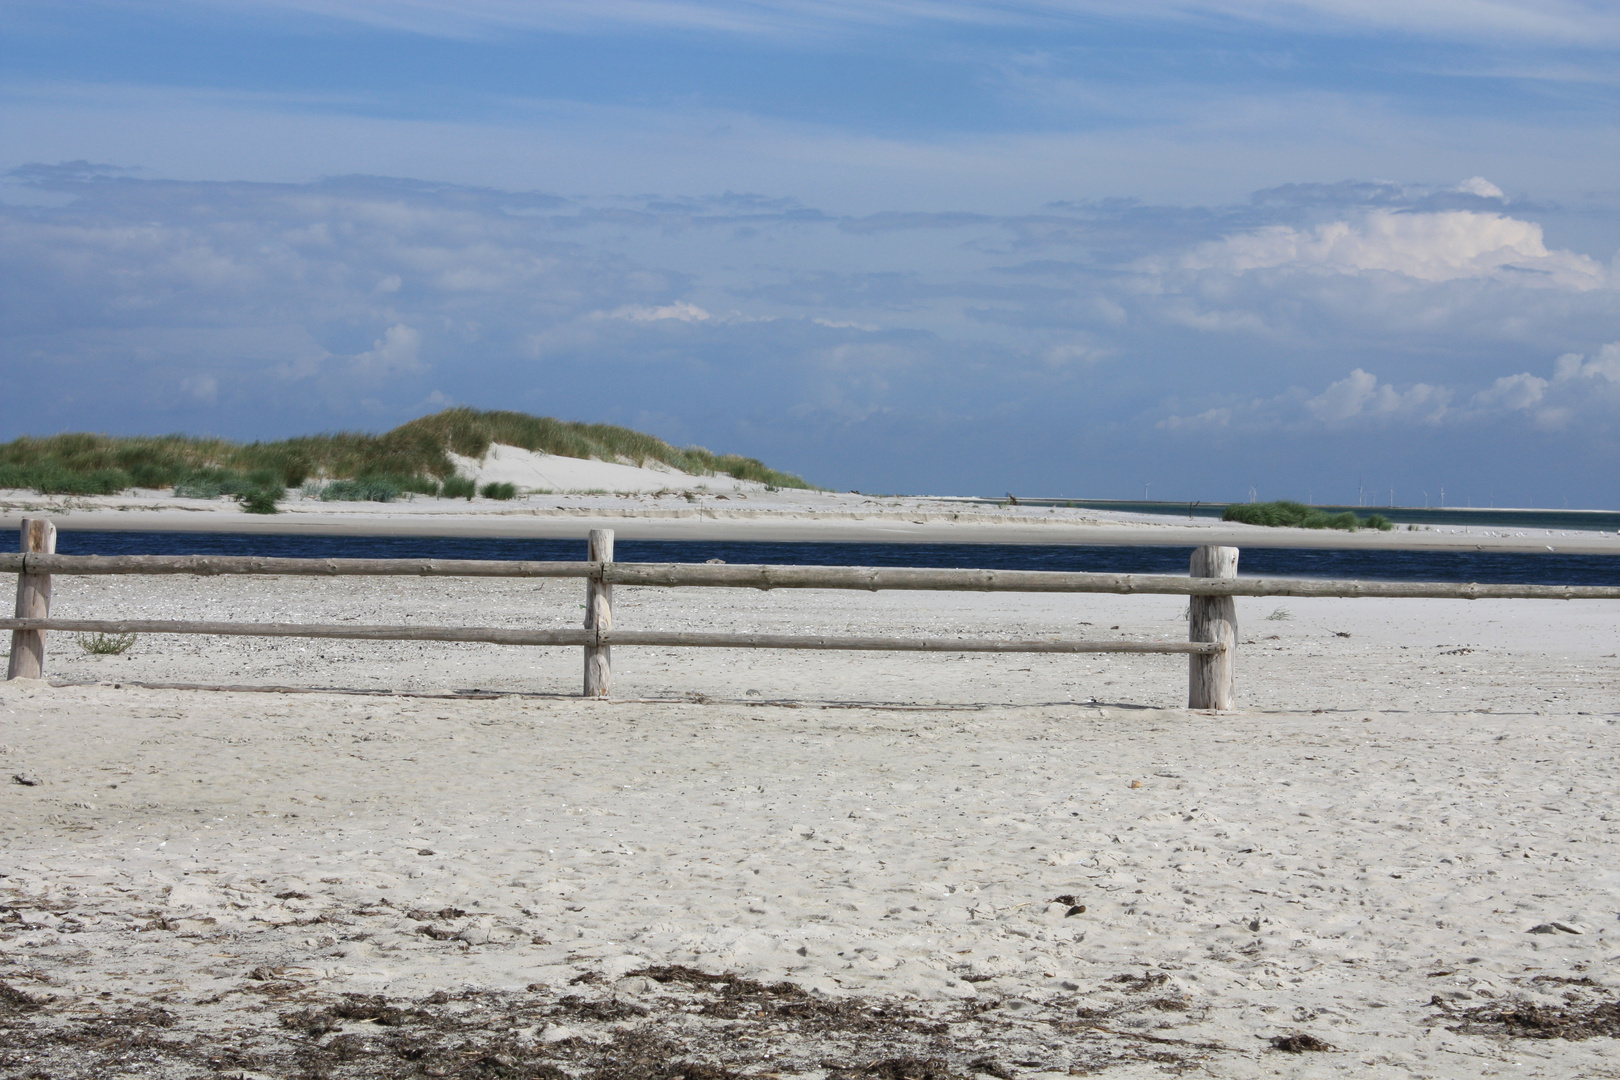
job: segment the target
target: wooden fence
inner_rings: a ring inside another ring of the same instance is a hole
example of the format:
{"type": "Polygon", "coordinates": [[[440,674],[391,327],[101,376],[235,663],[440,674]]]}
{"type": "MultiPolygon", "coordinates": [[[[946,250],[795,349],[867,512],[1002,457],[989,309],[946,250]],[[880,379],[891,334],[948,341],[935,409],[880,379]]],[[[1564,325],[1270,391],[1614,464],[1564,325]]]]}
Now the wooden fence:
{"type": "Polygon", "coordinates": [[[458,642],[581,647],[584,652],[584,695],[602,698],[610,693],[612,646],[642,646],[939,652],[1188,654],[1190,709],[1233,709],[1237,596],[1553,599],[1620,599],[1620,587],[1344,581],[1237,577],[1238,548],[1209,546],[1194,549],[1188,576],[1034,571],[614,562],[612,530],[590,532],[587,560],[579,562],[407,559],[313,559],[228,556],[67,556],[55,554],[55,528],[49,520],[31,519],[22,523],[22,552],[0,554],[0,573],[18,574],[15,618],[0,620],[0,628],[13,630],[8,678],[43,677],[46,632],[180,634],[458,642]],[[1189,640],[1156,642],[933,637],[913,638],[619,630],[612,625],[612,586],[667,587],[785,588],[1187,595],[1190,601],[1189,640]],[[52,619],[49,614],[52,576],[126,574],[580,578],[586,581],[586,612],[583,628],[521,630],[495,627],[383,626],[147,620],[52,619]]]}

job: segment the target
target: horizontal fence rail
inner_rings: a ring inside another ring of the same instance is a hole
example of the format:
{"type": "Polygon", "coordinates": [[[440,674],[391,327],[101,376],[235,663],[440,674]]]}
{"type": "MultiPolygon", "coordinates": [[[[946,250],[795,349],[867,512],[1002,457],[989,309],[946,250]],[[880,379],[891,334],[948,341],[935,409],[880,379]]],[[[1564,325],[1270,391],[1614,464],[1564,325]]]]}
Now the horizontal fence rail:
{"type": "Polygon", "coordinates": [[[0,572],[63,575],[175,575],[396,576],[587,578],[601,574],[601,563],[563,561],[307,558],[281,558],[250,556],[68,555],[21,553],[0,553],[0,572]]]}
{"type": "Polygon", "coordinates": [[[228,556],[79,556],[0,553],[0,573],[71,575],[174,574],[190,575],[393,576],[579,578],[626,586],[885,591],[889,590],[1144,594],[1203,596],[1473,599],[1620,599],[1620,586],[1594,586],[1262,578],[1210,578],[1164,575],[1008,570],[719,564],[400,559],[311,559],[228,556]]]}
{"type": "Polygon", "coordinates": [[[464,642],[538,646],[580,646],[593,643],[595,635],[586,629],[528,630],[501,628],[397,625],[393,626],[360,626],[349,624],[310,624],[145,620],[28,619],[0,619],[0,629],[115,634],[165,634],[258,637],[295,637],[336,639],[464,642]]]}
{"type": "Polygon", "coordinates": [[[1496,599],[1620,599],[1620,586],[1562,586],[1515,584],[1436,583],[1301,579],[1229,578],[1009,570],[799,566],[611,563],[604,566],[601,577],[610,584],[630,586],[776,588],[1071,593],[1156,594],[1199,596],[1247,596],[1496,599]]]}
{"type": "Polygon", "coordinates": [[[1029,639],[848,637],[813,635],[568,629],[555,630],[393,625],[372,626],[160,620],[0,619],[0,630],[49,631],[116,634],[128,633],[339,639],[465,642],[539,646],[646,646],[928,652],[1214,654],[1225,647],[1217,642],[1139,642],[1029,639]]]}
{"type": "Polygon", "coordinates": [[[1167,641],[1149,642],[1026,639],[862,637],[762,634],[721,634],[696,632],[633,631],[603,631],[600,636],[601,645],[615,644],[678,647],[701,647],[873,651],[1072,654],[1083,653],[1114,653],[1211,655],[1225,650],[1224,643],[1167,641]]]}
{"type": "Polygon", "coordinates": [[[176,634],[315,639],[421,641],[583,647],[585,696],[609,694],[612,646],[910,652],[1184,654],[1189,658],[1189,708],[1233,709],[1233,666],[1237,640],[1236,597],[1618,600],[1620,586],[1585,586],[1239,578],[1237,548],[1205,545],[1194,550],[1188,576],[1009,570],[614,562],[611,530],[592,530],[585,561],[296,558],[184,555],[71,556],[55,554],[56,529],[49,520],[31,519],[22,522],[22,552],[0,554],[0,572],[19,575],[15,617],[0,620],[0,629],[13,631],[7,678],[42,678],[47,632],[94,634],[176,634]],[[1187,595],[1189,641],[1161,641],[845,636],[790,634],[620,630],[613,626],[612,593],[614,587],[945,591],[1187,595]],[[50,618],[53,576],[138,575],[361,577],[574,578],[586,581],[585,626],[565,629],[50,618]]]}

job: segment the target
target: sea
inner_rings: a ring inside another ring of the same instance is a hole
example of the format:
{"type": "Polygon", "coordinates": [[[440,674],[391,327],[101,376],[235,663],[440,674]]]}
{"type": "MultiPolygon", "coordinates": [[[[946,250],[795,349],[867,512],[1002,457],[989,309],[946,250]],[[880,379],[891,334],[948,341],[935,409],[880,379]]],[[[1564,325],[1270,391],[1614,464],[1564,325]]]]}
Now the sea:
{"type": "MultiPolygon", "coordinates": [[[[714,558],[729,563],[791,565],[887,566],[1172,574],[1186,574],[1192,548],[1118,546],[903,543],[825,543],[621,540],[616,540],[615,557],[624,562],[705,562],[714,558]]],[[[204,554],[312,558],[416,558],[506,560],[584,560],[584,540],[387,536],[252,534],[135,531],[64,531],[58,534],[59,554],[204,554]]],[[[1572,585],[1620,585],[1620,556],[1581,554],[1248,548],[1240,554],[1239,576],[1572,585]]]]}

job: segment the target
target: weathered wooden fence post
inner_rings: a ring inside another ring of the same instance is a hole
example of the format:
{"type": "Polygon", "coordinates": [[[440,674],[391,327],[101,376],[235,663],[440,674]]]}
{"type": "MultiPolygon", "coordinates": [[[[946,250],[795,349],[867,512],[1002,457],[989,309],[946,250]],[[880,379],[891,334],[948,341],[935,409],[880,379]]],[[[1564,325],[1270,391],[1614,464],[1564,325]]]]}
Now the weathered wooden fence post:
{"type": "MultiPolygon", "coordinates": [[[[588,697],[605,697],[609,695],[611,684],[611,647],[587,644],[584,649],[584,679],[583,696],[588,697]]],[[[610,630],[612,625],[611,606],[612,586],[599,578],[587,578],[586,607],[584,625],[587,630],[602,631],[610,630]]],[[[613,561],[614,530],[590,530],[588,544],[588,561],[608,563],[613,561]]]]}
{"type": "MultiPolygon", "coordinates": [[[[7,679],[24,678],[42,678],[45,646],[45,632],[38,630],[13,630],[7,679]]],[[[20,573],[18,579],[14,617],[21,619],[49,619],[52,582],[50,574],[20,573]]],[[[57,529],[49,519],[23,519],[21,526],[21,552],[37,554],[55,554],[57,529]]]]}
{"type": "MultiPolygon", "coordinates": [[[[1234,708],[1234,659],[1237,626],[1234,597],[1192,595],[1190,599],[1189,622],[1189,640],[1196,642],[1219,642],[1226,646],[1221,651],[1210,654],[1190,654],[1189,659],[1189,709],[1229,710],[1234,708]]],[[[1236,547],[1202,546],[1194,550],[1190,563],[1190,576],[1194,578],[1236,579],[1239,551],[1236,547]]]]}

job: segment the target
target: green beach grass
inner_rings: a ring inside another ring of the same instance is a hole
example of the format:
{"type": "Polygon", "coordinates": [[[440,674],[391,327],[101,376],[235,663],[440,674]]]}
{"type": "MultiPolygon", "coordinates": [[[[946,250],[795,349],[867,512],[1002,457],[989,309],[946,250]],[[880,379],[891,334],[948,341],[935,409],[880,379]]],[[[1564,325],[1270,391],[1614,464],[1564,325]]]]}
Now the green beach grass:
{"type": "Polygon", "coordinates": [[[802,478],[770,468],[756,459],[712,452],[702,447],[678,448],[654,436],[617,426],[566,421],[508,411],[481,411],[460,406],[411,421],[385,433],[341,432],[266,442],[240,443],[224,439],[181,435],[120,437],[86,433],[21,438],[0,445],[0,488],[29,489],[43,494],[110,495],[134,488],[173,489],[181,496],[212,498],[231,496],[254,512],[271,512],[286,488],[316,482],[322,499],[387,501],[409,492],[471,497],[471,485],[457,476],[449,453],[481,459],[493,442],[560,456],[644,465],[651,460],[697,476],[720,473],[777,487],[812,488],[802,478]]]}

